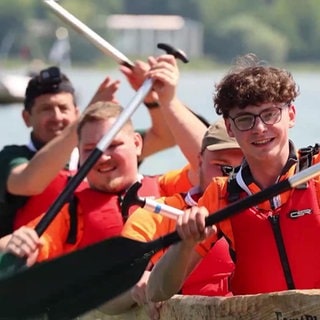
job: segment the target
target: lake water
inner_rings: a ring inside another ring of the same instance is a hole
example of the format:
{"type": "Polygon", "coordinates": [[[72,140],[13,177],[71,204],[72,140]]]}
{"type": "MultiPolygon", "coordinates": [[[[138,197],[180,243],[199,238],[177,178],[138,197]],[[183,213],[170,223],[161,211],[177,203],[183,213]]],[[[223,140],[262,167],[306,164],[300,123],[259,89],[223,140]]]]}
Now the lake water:
{"type": "MultiPolygon", "coordinates": [[[[298,72],[293,74],[300,87],[301,92],[295,103],[297,111],[297,124],[291,129],[290,136],[295,143],[297,147],[304,147],[314,143],[320,141],[319,127],[320,111],[320,74],[316,73],[306,73],[298,72]]],[[[213,108],[212,97],[214,85],[221,77],[223,73],[214,71],[210,72],[186,72],[182,70],[178,90],[181,100],[198,113],[204,116],[210,121],[214,121],[217,117],[213,108]]],[[[125,79],[118,70],[110,70],[102,71],[82,69],[65,70],[74,85],[78,93],[79,106],[83,109],[86,105],[103,79],[108,75],[115,79],[121,79],[121,84],[117,97],[123,106],[127,106],[135,93],[127,83],[125,79]]],[[[27,142],[29,137],[29,131],[25,126],[21,118],[22,105],[0,106],[0,126],[1,130],[0,141],[0,148],[7,144],[22,144],[27,142]]],[[[174,147],[150,157],[141,165],[141,173],[148,174],[154,174],[164,172],[172,169],[179,168],[187,162],[177,147],[174,147]]],[[[150,126],[150,121],[147,110],[142,104],[133,115],[133,122],[137,128],[146,128],[150,126]]]]}

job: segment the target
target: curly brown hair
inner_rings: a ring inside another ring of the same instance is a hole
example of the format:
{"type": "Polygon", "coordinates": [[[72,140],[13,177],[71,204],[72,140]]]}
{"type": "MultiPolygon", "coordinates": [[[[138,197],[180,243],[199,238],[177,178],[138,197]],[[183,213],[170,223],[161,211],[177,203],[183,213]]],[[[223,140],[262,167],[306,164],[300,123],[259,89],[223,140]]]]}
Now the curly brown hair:
{"type": "Polygon", "coordinates": [[[274,67],[261,64],[256,59],[252,59],[253,54],[245,56],[241,59],[242,66],[238,65],[229,72],[216,86],[216,92],[213,99],[216,113],[226,118],[229,116],[230,110],[236,107],[243,109],[249,105],[260,105],[264,103],[292,103],[299,94],[299,89],[290,72],[284,69],[274,67]],[[250,62],[255,62],[250,64],[246,58],[249,58],[250,62]]]}

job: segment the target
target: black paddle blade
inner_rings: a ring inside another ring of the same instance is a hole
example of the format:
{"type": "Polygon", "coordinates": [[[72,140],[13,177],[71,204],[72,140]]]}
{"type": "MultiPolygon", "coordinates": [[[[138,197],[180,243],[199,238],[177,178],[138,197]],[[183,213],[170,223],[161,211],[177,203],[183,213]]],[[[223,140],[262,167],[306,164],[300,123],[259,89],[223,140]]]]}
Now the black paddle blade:
{"type": "Polygon", "coordinates": [[[4,253],[0,253],[0,279],[8,276],[15,273],[24,268],[26,268],[26,260],[8,252],[4,253]]]}
{"type": "Polygon", "coordinates": [[[44,262],[5,277],[0,280],[0,319],[26,319],[26,318],[46,315],[46,319],[71,319],[95,308],[132,287],[141,277],[152,255],[165,246],[161,238],[152,242],[144,243],[121,237],[109,239],[86,248],[53,260],[44,262]]]}

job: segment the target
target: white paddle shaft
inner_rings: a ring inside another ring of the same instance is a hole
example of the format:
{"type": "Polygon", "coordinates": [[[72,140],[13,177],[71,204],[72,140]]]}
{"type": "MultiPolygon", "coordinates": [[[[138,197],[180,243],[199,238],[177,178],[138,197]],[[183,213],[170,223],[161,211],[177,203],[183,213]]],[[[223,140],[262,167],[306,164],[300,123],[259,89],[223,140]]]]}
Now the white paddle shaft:
{"type": "Polygon", "coordinates": [[[124,64],[132,66],[135,64],[131,61],[123,54],[115,48],[95,32],[70,13],[53,0],[44,0],[44,3],[60,18],[67,24],[74,28],[78,32],[87,38],[88,40],[105,54],[113,58],[120,64],[124,64]]]}
{"type": "Polygon", "coordinates": [[[289,182],[292,188],[297,187],[298,185],[308,181],[309,180],[317,176],[319,176],[320,172],[320,163],[318,163],[316,164],[311,166],[297,173],[293,176],[288,179],[289,182]]]}
{"type": "Polygon", "coordinates": [[[175,220],[181,215],[185,212],[183,211],[178,209],[170,206],[163,203],[160,203],[150,198],[145,198],[145,203],[144,208],[154,213],[162,215],[175,220]]]}

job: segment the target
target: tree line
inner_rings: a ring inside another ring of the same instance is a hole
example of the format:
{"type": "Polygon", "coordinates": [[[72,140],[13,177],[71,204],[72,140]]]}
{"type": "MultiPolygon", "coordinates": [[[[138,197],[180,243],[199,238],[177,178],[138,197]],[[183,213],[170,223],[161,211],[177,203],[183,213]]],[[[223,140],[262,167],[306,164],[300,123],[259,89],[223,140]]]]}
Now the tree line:
{"type": "MultiPolygon", "coordinates": [[[[111,14],[177,14],[203,23],[204,29],[204,50],[205,56],[219,63],[228,63],[234,56],[250,52],[254,52],[264,59],[273,62],[320,62],[320,2],[316,0],[260,0],[256,1],[248,0],[235,1],[231,0],[124,0],[61,0],[60,4],[101,35],[107,39],[112,38],[112,33],[105,27],[105,17],[111,14]]],[[[0,5],[0,38],[1,42],[0,55],[11,58],[34,58],[45,59],[55,37],[54,30],[63,23],[51,13],[41,0],[25,0],[21,1],[1,0],[0,5]]],[[[70,32],[70,39],[72,47],[72,61],[80,61],[92,62],[100,57],[100,53],[74,32],[70,32]]]]}

